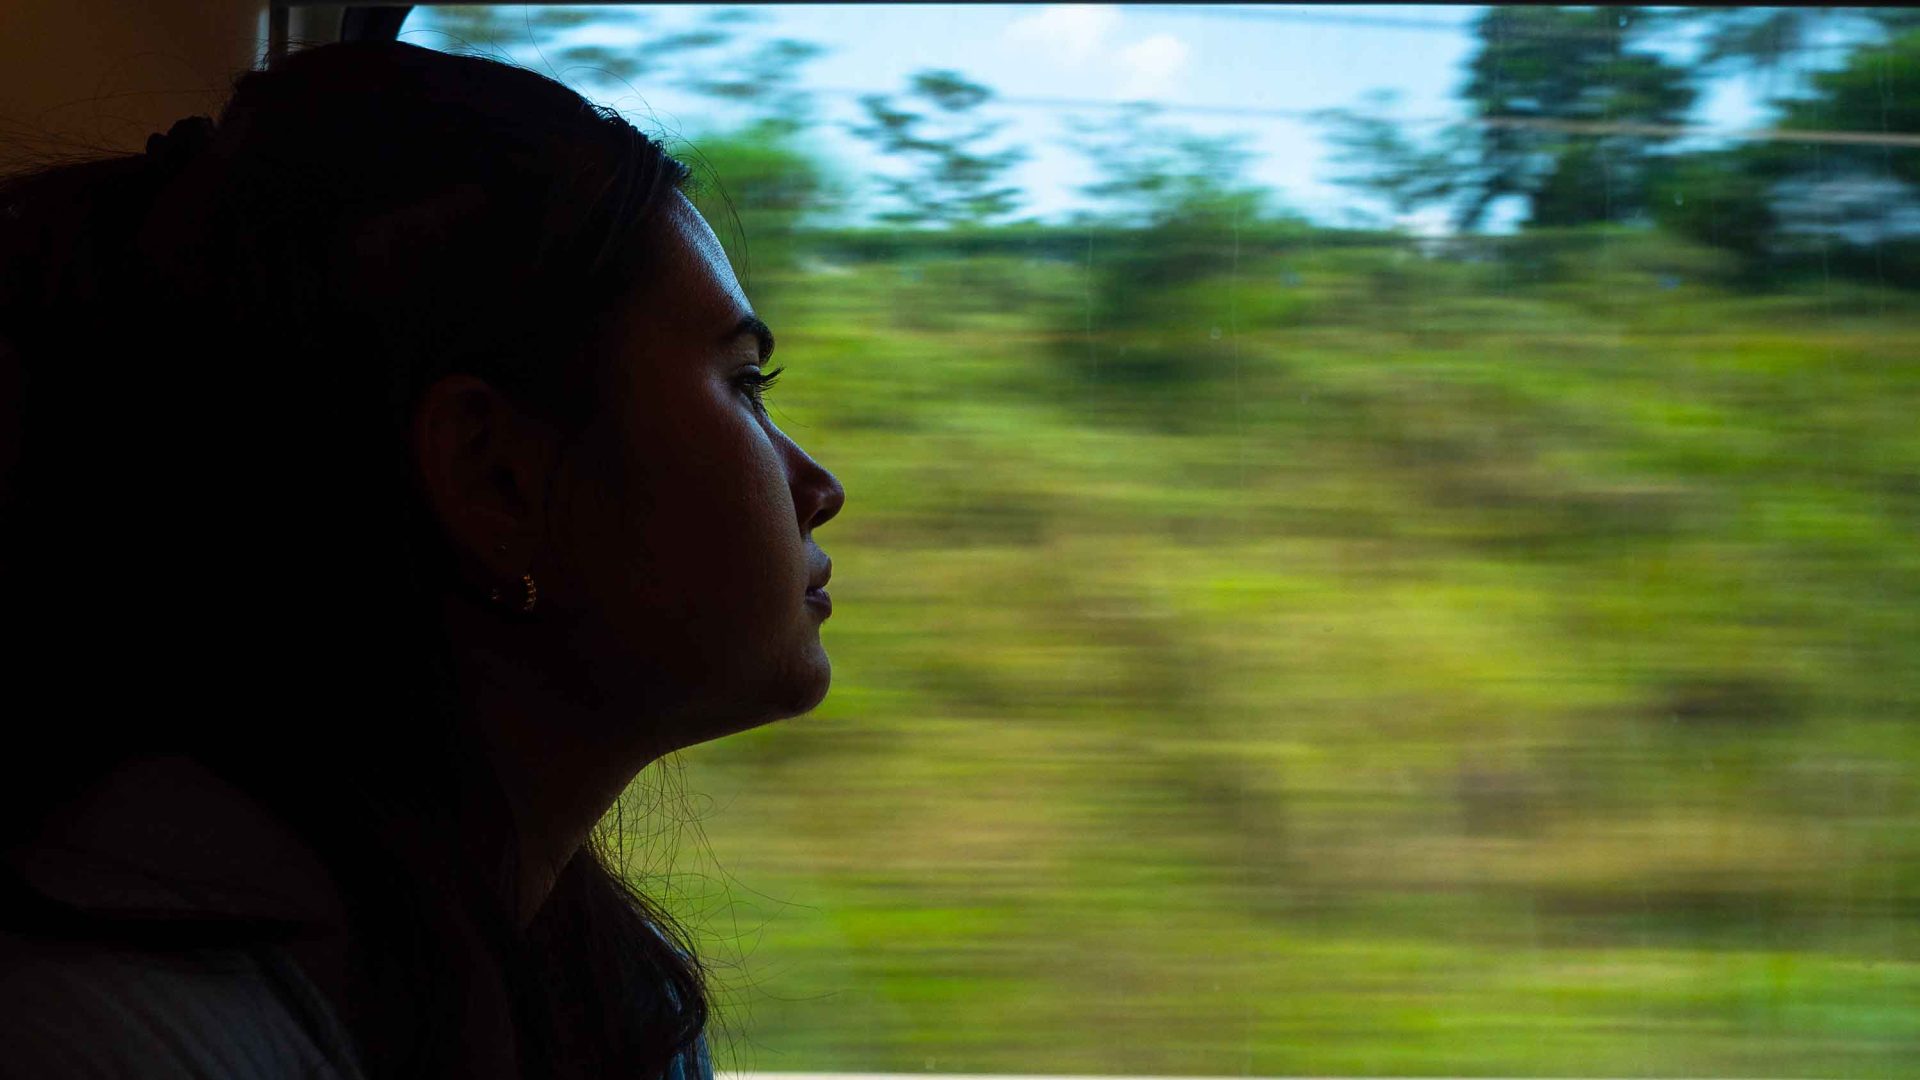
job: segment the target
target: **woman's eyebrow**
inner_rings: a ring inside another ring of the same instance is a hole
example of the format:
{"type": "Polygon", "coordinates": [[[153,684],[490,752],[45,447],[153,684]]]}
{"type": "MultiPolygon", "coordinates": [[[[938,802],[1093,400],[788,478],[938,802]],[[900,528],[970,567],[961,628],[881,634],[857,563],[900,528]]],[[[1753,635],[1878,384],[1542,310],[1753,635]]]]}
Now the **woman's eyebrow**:
{"type": "Polygon", "coordinates": [[[758,340],[760,360],[764,363],[773,353],[775,344],[773,335],[769,327],[755,315],[748,313],[722,338],[722,343],[730,343],[744,334],[751,334],[758,340]]]}

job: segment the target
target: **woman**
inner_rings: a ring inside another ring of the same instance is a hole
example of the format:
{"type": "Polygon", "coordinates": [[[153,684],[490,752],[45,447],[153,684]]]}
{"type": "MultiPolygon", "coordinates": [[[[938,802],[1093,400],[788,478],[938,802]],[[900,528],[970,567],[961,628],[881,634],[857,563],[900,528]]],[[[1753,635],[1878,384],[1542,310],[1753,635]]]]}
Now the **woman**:
{"type": "Polygon", "coordinates": [[[508,65],[393,43],[342,43],[296,52],[271,71],[242,73],[217,121],[183,120],[141,155],[59,164],[0,183],[0,338],[5,339],[4,570],[14,589],[11,711],[19,737],[1,775],[5,967],[0,976],[0,1075],[655,1076],[706,1072],[702,970],[680,933],[611,866],[618,846],[594,830],[638,771],[668,751],[811,710],[826,694],[831,670],[818,638],[830,563],[813,538],[845,500],[839,483],[774,426],[761,404],[772,337],[753,315],[712,232],[680,190],[688,171],[621,119],[551,80],[508,65]]]}

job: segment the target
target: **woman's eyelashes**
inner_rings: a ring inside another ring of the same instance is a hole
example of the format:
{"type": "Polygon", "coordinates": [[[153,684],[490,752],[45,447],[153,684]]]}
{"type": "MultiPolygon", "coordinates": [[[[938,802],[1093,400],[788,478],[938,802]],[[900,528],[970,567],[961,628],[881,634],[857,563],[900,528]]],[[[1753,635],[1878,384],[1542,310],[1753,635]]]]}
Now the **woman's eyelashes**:
{"type": "Polygon", "coordinates": [[[764,415],[766,411],[765,406],[765,394],[776,383],[785,368],[776,368],[769,372],[763,372],[756,370],[744,373],[736,381],[744,387],[756,410],[764,415]]]}

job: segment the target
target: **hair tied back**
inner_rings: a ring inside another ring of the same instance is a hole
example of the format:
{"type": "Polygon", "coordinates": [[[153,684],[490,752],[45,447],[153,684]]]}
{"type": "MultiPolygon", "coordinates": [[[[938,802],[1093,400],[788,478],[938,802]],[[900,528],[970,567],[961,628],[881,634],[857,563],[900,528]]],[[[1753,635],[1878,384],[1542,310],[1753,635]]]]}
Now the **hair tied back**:
{"type": "Polygon", "coordinates": [[[175,176],[204,151],[213,139],[214,126],[212,118],[202,115],[177,120],[166,133],[151,133],[146,144],[146,156],[158,179],[163,183],[175,176]]]}

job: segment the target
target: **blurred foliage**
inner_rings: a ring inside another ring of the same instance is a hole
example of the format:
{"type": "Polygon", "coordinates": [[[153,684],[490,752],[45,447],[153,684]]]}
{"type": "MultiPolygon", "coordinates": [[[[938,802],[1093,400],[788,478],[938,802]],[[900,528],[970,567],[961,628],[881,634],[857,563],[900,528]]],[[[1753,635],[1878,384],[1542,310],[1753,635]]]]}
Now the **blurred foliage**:
{"type": "Polygon", "coordinates": [[[849,505],[820,538],[835,557],[834,690],[816,713],[685,753],[679,863],[646,880],[703,930],[723,993],[722,1059],[745,1069],[1128,1074],[1910,1076],[1920,1040],[1920,595],[1920,456],[1909,293],[1833,280],[1740,288],[1728,253],[1643,230],[1553,230],[1440,242],[1273,227],[1158,296],[1160,324],[1067,329],[1106,269],[1082,229],[1012,231],[1002,246],[915,231],[825,234],[789,283],[775,418],[846,484],[849,505]],[[1232,297],[1232,335],[1189,334],[1189,364],[1224,363],[1227,377],[1191,384],[1183,427],[1166,431],[1055,373],[1061,348],[1164,342],[1219,317],[1232,297]]]}
{"type": "MultiPolygon", "coordinates": [[[[1909,285],[1920,282],[1920,148],[1879,145],[1794,143],[1783,139],[1676,157],[1663,167],[1654,204],[1656,220],[1675,233],[1726,248],[1745,257],[1750,277],[1762,280],[1786,270],[1844,274],[1909,285]]],[[[1842,66],[1810,76],[1805,94],[1778,102],[1780,129],[1822,132],[1920,132],[1920,28],[1883,42],[1869,43],[1851,52],[1842,66]]]]}
{"type": "Polygon", "coordinates": [[[1334,181],[1381,199],[1394,215],[1408,215],[1428,205],[1449,201],[1468,188],[1471,182],[1468,166],[1474,152],[1475,134],[1468,125],[1449,125],[1430,140],[1417,139],[1390,115],[1403,95],[1384,87],[1366,94],[1360,109],[1324,109],[1316,116],[1333,151],[1332,160],[1343,169],[1334,181]]]}
{"type": "MultiPolygon", "coordinates": [[[[1915,29],[1884,43],[1865,46],[1851,54],[1843,67],[1813,75],[1811,93],[1784,102],[1781,126],[1789,130],[1835,130],[1909,132],[1920,130],[1920,29],[1915,29]]],[[[1920,148],[1875,146],[1865,147],[1840,146],[1825,151],[1824,167],[1840,171],[1872,170],[1909,184],[1920,181],[1920,148]]]]}
{"type": "Polygon", "coordinates": [[[905,159],[911,170],[907,175],[876,178],[890,205],[876,216],[882,221],[902,225],[982,225],[1009,214],[1018,204],[1019,189],[1000,185],[1004,172],[1026,156],[1018,147],[986,148],[1005,121],[979,120],[978,109],[994,95],[990,89],[950,70],[928,70],[915,73],[904,96],[869,94],[860,98],[868,120],[851,128],[854,134],[873,143],[880,152],[905,159]]]}
{"type": "Polygon", "coordinates": [[[1174,228],[1215,228],[1260,219],[1272,194],[1248,180],[1246,169],[1253,157],[1241,136],[1202,136],[1159,118],[1162,110],[1149,103],[1134,103],[1101,120],[1069,120],[1072,147],[1094,166],[1098,178],[1080,189],[1094,201],[1097,209],[1081,214],[1079,221],[1153,231],[1174,228]]]}
{"type": "Polygon", "coordinates": [[[1681,123],[1696,96],[1685,69],[1654,52],[1630,48],[1639,42],[1633,30],[1644,12],[1634,7],[1578,8],[1516,5],[1485,8],[1476,21],[1477,50],[1467,65],[1468,77],[1460,93],[1480,123],[1472,165],[1472,196],[1463,204],[1457,224],[1464,229],[1477,226],[1495,200],[1514,194],[1528,198],[1530,224],[1556,226],[1628,221],[1645,210],[1647,158],[1662,140],[1645,134],[1583,134],[1546,127],[1505,125],[1499,121],[1519,119],[1669,125],[1681,123]]]}
{"type": "Polygon", "coordinates": [[[1258,244],[1300,234],[1306,226],[1271,209],[1271,195],[1245,176],[1251,156],[1238,138],[1201,136],[1157,119],[1157,108],[1137,104],[1102,121],[1072,123],[1074,148],[1093,164],[1098,179],[1082,188],[1098,208],[1079,217],[1086,236],[1087,294],[1077,310],[1064,310],[1057,356],[1075,391],[1164,430],[1180,430],[1191,423],[1195,392],[1227,374],[1223,348],[1203,357],[1197,343],[1222,341],[1237,319],[1231,290],[1221,293],[1211,278],[1222,267],[1232,270],[1242,243],[1258,244]]]}
{"type": "Polygon", "coordinates": [[[801,258],[796,236],[810,217],[833,202],[835,189],[822,164],[800,149],[802,140],[782,121],[764,121],[735,131],[668,146],[669,150],[693,166],[692,201],[722,238],[737,277],[754,294],[761,317],[769,318],[781,308],[781,288],[801,258]]]}
{"type": "Polygon", "coordinates": [[[655,15],[643,5],[435,5],[423,7],[408,20],[408,32],[431,35],[420,42],[447,51],[497,55],[531,47],[537,56],[536,69],[557,79],[595,91],[634,91],[636,80],[690,90],[747,112],[740,125],[771,134],[791,134],[812,119],[813,96],[798,84],[804,65],[823,54],[822,46],[794,39],[742,36],[742,28],[764,20],[765,14],[750,8],[724,7],[708,9],[691,29],[647,33],[655,15]],[[611,45],[599,39],[609,30],[644,33],[635,44],[611,45]],[[554,38],[584,29],[596,32],[557,43],[554,38]]]}
{"type": "Polygon", "coordinates": [[[1432,206],[1449,207],[1461,228],[1473,228],[1503,198],[1525,199],[1527,229],[1610,224],[1647,225],[1729,252],[1748,286],[1763,288],[1780,278],[1840,275],[1881,283],[1920,285],[1920,149],[1872,138],[1920,131],[1920,14],[1912,9],[1706,9],[1571,8],[1541,5],[1488,7],[1475,22],[1478,44],[1460,93],[1477,117],[1420,137],[1390,117],[1398,99],[1386,90],[1369,96],[1359,108],[1323,110],[1318,116],[1341,169],[1337,181],[1382,201],[1397,216],[1432,206]],[[1768,84],[1792,90],[1771,99],[1774,129],[1811,133],[1804,143],[1783,137],[1677,151],[1661,127],[1682,124],[1707,80],[1733,73],[1764,76],[1768,84]],[[1674,25],[1700,30],[1694,66],[1681,66],[1652,51],[1656,40],[1670,48],[1674,25]],[[1823,31],[1844,31],[1837,61],[1821,65],[1794,58],[1801,52],[1835,55],[1814,46],[1823,31]],[[1582,122],[1625,125],[1613,134],[1581,129],[1582,122]]]}
{"type": "Polygon", "coordinates": [[[844,196],[828,165],[807,150],[806,129],[817,120],[813,94],[800,84],[805,67],[828,51],[816,44],[783,37],[756,37],[744,31],[765,19],[765,13],[750,8],[722,7],[705,10],[690,28],[649,32],[655,13],[636,5],[489,7],[477,4],[422,7],[409,21],[407,30],[445,38],[437,47],[450,51],[496,55],[512,46],[537,45],[538,68],[598,99],[608,91],[634,91],[633,79],[673,86],[714,99],[735,121],[688,137],[660,136],[669,151],[693,167],[694,179],[688,190],[697,208],[723,237],[737,277],[757,295],[763,317],[780,309],[779,283],[796,268],[795,232],[844,196]],[[637,44],[609,45],[587,36],[553,40],[581,29],[642,31],[637,44]]]}
{"type": "Polygon", "coordinates": [[[1856,42],[1920,27],[1920,10],[1905,7],[1705,7],[1653,9],[1642,14],[1641,25],[1651,31],[1698,28],[1704,32],[1692,67],[1706,75],[1744,74],[1754,78],[1774,97],[1785,91],[1797,91],[1807,76],[1819,69],[1805,58],[1820,55],[1822,41],[1836,33],[1856,42]]]}
{"type": "Polygon", "coordinates": [[[1476,42],[1459,95],[1473,119],[1446,125],[1430,137],[1415,136],[1384,115],[1396,101],[1390,92],[1376,92],[1358,109],[1328,109],[1319,114],[1343,171],[1339,181],[1382,199],[1399,215],[1431,204],[1450,207],[1458,229],[1477,229],[1500,200],[1518,197],[1527,203],[1526,225],[1551,227],[1636,221],[1647,216],[1650,187],[1666,136],[1653,133],[1661,126],[1682,124],[1698,93],[1687,69],[1649,48],[1647,30],[1662,24],[1642,8],[1510,5],[1485,7],[1473,23],[1476,42]],[[1627,125],[1620,131],[1585,130],[1582,125],[1627,125]]]}

